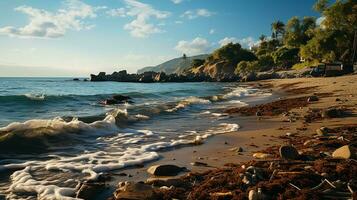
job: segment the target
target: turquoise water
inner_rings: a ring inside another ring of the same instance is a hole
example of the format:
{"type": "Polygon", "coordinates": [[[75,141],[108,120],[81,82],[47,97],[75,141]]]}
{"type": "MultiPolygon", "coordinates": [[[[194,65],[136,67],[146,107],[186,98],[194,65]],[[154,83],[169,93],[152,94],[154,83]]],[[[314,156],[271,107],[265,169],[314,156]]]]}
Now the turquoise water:
{"type": "Polygon", "coordinates": [[[239,130],[239,121],[223,113],[224,109],[231,107],[243,106],[269,97],[269,93],[236,83],[155,83],[149,84],[137,83],[95,82],[73,81],[69,78],[0,78],[0,196],[9,199],[74,199],[79,183],[90,180],[94,180],[103,174],[119,171],[124,168],[160,159],[160,151],[195,144],[215,135],[239,130]],[[115,94],[129,95],[134,103],[108,106],[100,105],[100,101],[110,97],[115,94]]]}

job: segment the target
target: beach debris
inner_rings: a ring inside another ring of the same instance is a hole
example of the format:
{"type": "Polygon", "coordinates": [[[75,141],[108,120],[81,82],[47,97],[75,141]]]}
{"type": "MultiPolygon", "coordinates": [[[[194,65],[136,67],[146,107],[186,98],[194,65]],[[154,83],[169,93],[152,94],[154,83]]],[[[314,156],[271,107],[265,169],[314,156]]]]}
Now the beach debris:
{"type": "Polygon", "coordinates": [[[125,199],[133,200],[152,199],[154,194],[154,190],[151,186],[141,182],[136,183],[132,182],[119,182],[118,187],[118,189],[114,192],[114,196],[116,200],[120,200],[125,199]]]}
{"type": "Polygon", "coordinates": [[[207,167],[208,165],[208,164],[203,162],[199,162],[195,161],[196,162],[192,162],[191,165],[194,166],[202,166],[207,167]]]}
{"type": "Polygon", "coordinates": [[[243,152],[244,151],[242,147],[235,147],[230,149],[229,150],[229,151],[238,152],[243,152]]]}
{"type": "Polygon", "coordinates": [[[273,155],[271,154],[266,153],[262,153],[258,152],[259,153],[255,153],[254,152],[253,157],[259,159],[264,159],[273,157],[273,155]]]}
{"type": "Polygon", "coordinates": [[[329,132],[328,128],[324,127],[320,127],[322,128],[316,129],[316,132],[319,137],[320,136],[326,136],[328,133],[329,132]]]}
{"type": "Polygon", "coordinates": [[[149,167],[147,170],[148,173],[157,176],[175,176],[181,172],[188,170],[184,167],[179,167],[175,165],[156,165],[149,167]]]}
{"type": "Polygon", "coordinates": [[[295,160],[299,158],[299,154],[296,148],[290,145],[282,145],[279,149],[280,156],[282,159],[291,160],[295,160]]]}
{"type": "Polygon", "coordinates": [[[210,196],[216,199],[228,199],[226,198],[230,199],[233,195],[234,194],[230,191],[228,192],[220,192],[210,193],[210,196]]]}
{"type": "Polygon", "coordinates": [[[349,145],[344,145],[346,146],[343,146],[335,150],[332,155],[333,158],[338,158],[347,159],[351,158],[351,151],[349,145]]]}
{"type": "Polygon", "coordinates": [[[320,99],[315,95],[311,96],[306,100],[309,102],[319,101],[318,100],[320,99]]]}
{"type": "Polygon", "coordinates": [[[251,200],[261,200],[265,199],[264,195],[265,196],[262,192],[261,188],[258,188],[258,191],[257,191],[253,189],[249,191],[248,195],[248,199],[251,200]]]}

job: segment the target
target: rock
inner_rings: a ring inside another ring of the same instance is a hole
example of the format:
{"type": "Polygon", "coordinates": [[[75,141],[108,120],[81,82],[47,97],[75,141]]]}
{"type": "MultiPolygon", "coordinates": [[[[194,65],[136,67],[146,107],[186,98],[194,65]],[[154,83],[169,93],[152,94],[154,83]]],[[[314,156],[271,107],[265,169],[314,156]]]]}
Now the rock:
{"type": "Polygon", "coordinates": [[[282,145],[279,150],[280,156],[282,159],[291,160],[295,160],[299,158],[299,156],[298,152],[295,147],[294,147],[290,145],[282,145]]]}
{"type": "Polygon", "coordinates": [[[262,193],[261,188],[258,188],[258,191],[253,190],[253,189],[249,191],[248,195],[248,199],[251,200],[261,200],[265,199],[265,195],[262,193]]]}
{"type": "Polygon", "coordinates": [[[287,135],[285,136],[291,137],[296,135],[296,133],[293,133],[289,132],[285,134],[287,135]]]}
{"type": "Polygon", "coordinates": [[[315,95],[311,96],[306,100],[309,102],[319,101],[318,100],[320,99],[315,95]]]}
{"type": "Polygon", "coordinates": [[[330,108],[325,110],[321,113],[321,117],[324,118],[335,118],[342,117],[343,113],[344,112],[340,109],[332,108],[330,108]]]}
{"type": "Polygon", "coordinates": [[[196,162],[191,163],[191,165],[196,166],[205,166],[205,167],[209,165],[207,163],[199,162],[196,161],[196,162]]]}
{"type": "Polygon", "coordinates": [[[318,136],[326,136],[328,133],[328,128],[324,127],[322,127],[318,129],[317,128],[316,132],[318,136]]]}
{"type": "Polygon", "coordinates": [[[179,167],[175,165],[156,165],[149,167],[147,171],[150,174],[157,176],[174,176],[178,174],[183,171],[188,170],[184,167],[179,167]]]}
{"type": "Polygon", "coordinates": [[[78,78],[74,78],[73,81],[79,81],[79,79],[78,78]]]}
{"type": "Polygon", "coordinates": [[[349,145],[344,145],[346,146],[343,146],[335,150],[332,155],[333,158],[338,158],[347,159],[351,158],[351,154],[352,156],[351,151],[349,145]]]}
{"type": "Polygon", "coordinates": [[[153,199],[154,191],[153,193],[153,188],[150,186],[141,182],[136,183],[130,182],[124,182],[126,183],[120,182],[118,186],[119,186],[117,190],[114,192],[114,196],[116,200],[138,200],[149,199],[153,199]]]}
{"type": "Polygon", "coordinates": [[[182,179],[178,178],[166,178],[168,177],[162,178],[156,178],[158,177],[152,178],[153,177],[146,179],[146,183],[157,187],[167,186],[168,187],[172,186],[177,187],[182,187],[185,183],[182,179]]]}
{"type": "Polygon", "coordinates": [[[235,147],[228,150],[231,150],[229,151],[239,152],[243,152],[244,151],[242,147],[235,147]]]}
{"type": "Polygon", "coordinates": [[[255,153],[254,152],[253,157],[259,159],[264,159],[272,157],[272,155],[271,154],[263,153],[255,153]]]}
{"type": "Polygon", "coordinates": [[[335,101],[338,102],[336,101],[341,101],[341,99],[340,98],[336,98],[335,101]]]}
{"type": "Polygon", "coordinates": [[[77,192],[76,197],[77,198],[89,200],[93,200],[97,199],[96,196],[97,195],[102,191],[105,189],[105,182],[91,183],[86,182],[82,184],[77,192]]]}
{"type": "Polygon", "coordinates": [[[243,148],[241,147],[239,147],[236,152],[243,152],[243,148]]]}
{"type": "Polygon", "coordinates": [[[115,100],[122,102],[127,101],[131,99],[131,97],[123,95],[114,95],[112,98],[115,100]]]}

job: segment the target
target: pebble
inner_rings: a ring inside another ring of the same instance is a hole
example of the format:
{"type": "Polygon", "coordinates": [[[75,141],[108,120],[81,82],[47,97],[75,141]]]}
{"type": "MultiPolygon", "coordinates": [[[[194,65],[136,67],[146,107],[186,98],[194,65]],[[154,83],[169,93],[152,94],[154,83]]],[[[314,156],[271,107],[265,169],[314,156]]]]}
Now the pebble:
{"type": "Polygon", "coordinates": [[[332,155],[333,158],[338,158],[347,159],[351,158],[351,151],[349,145],[344,145],[346,146],[343,146],[335,150],[332,155]]]}
{"type": "Polygon", "coordinates": [[[254,158],[263,159],[272,157],[272,155],[271,154],[263,153],[254,153],[253,156],[254,158]]]}
{"type": "Polygon", "coordinates": [[[280,156],[282,159],[291,160],[295,160],[299,158],[299,154],[296,148],[290,145],[282,145],[279,150],[280,156]]]}
{"type": "Polygon", "coordinates": [[[328,133],[328,128],[324,127],[322,127],[318,129],[317,128],[316,132],[318,136],[326,136],[328,133]]]}

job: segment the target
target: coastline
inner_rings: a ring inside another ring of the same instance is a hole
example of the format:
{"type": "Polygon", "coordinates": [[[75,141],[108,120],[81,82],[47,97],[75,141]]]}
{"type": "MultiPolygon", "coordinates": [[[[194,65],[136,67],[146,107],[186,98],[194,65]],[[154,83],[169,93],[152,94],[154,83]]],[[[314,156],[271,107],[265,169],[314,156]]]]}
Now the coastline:
{"type": "MultiPolygon", "coordinates": [[[[314,134],[316,129],[322,126],[331,127],[338,127],[346,125],[356,124],[356,117],[352,115],[342,118],[325,119],[316,121],[306,124],[302,118],[298,117],[292,121],[287,121],[287,117],[281,114],[274,116],[264,116],[260,117],[252,116],[239,116],[233,113],[233,116],[241,127],[238,131],[214,136],[206,140],[203,145],[192,146],[176,149],[173,151],[160,152],[161,159],[151,162],[140,168],[133,168],[121,170],[121,172],[133,176],[114,178],[109,185],[124,181],[131,181],[135,182],[144,181],[151,177],[146,171],[149,166],[167,164],[172,164],[188,168],[193,173],[222,168],[228,163],[241,163],[257,159],[252,157],[253,153],[278,145],[290,143],[285,134],[289,132],[303,136],[310,137],[314,134]],[[203,162],[209,166],[192,166],[192,162],[203,162]],[[230,150],[235,147],[242,147],[244,151],[240,153],[230,150]]],[[[291,99],[301,97],[307,97],[313,95],[319,95],[319,100],[315,102],[310,102],[304,107],[293,108],[289,112],[296,113],[301,116],[310,109],[332,107],[330,106],[348,107],[353,113],[357,104],[357,93],[354,89],[353,85],[357,80],[357,75],[350,75],[348,76],[325,78],[307,78],[285,79],[250,82],[249,85],[272,90],[273,94],[278,94],[279,97],[275,97],[269,100],[272,102],[284,99],[291,99]],[[342,101],[336,101],[336,97],[342,99],[342,101]]],[[[106,194],[111,193],[107,190],[106,194]]],[[[267,101],[262,104],[267,104],[267,101]]],[[[179,177],[185,174],[180,174],[179,177]]]]}

